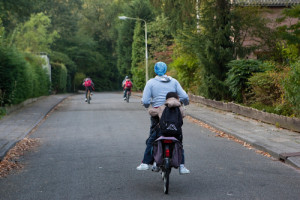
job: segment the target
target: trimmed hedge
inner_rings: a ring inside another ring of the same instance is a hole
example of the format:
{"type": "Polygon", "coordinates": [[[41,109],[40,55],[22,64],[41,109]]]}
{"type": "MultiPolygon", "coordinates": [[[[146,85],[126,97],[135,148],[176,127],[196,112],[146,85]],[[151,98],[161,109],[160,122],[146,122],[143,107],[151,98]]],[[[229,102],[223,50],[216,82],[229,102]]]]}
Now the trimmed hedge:
{"type": "Polygon", "coordinates": [[[64,64],[58,63],[51,63],[51,71],[52,85],[52,89],[54,93],[62,93],[66,92],[67,80],[67,70],[64,64]]]}
{"type": "Polygon", "coordinates": [[[24,55],[13,48],[4,47],[0,47],[0,106],[18,104],[29,98],[36,97],[49,94],[49,85],[50,87],[49,77],[39,64],[42,62],[38,57],[30,54],[24,56],[24,55]]]}

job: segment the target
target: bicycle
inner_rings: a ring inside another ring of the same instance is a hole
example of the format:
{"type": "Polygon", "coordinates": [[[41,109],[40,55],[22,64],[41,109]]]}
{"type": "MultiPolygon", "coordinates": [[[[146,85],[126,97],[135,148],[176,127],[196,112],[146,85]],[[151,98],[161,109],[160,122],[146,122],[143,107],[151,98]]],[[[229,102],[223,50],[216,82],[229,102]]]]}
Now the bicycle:
{"type": "MultiPolygon", "coordinates": [[[[168,195],[169,189],[169,183],[170,175],[172,168],[173,167],[177,167],[180,165],[182,152],[178,150],[182,150],[182,146],[181,145],[177,139],[173,137],[166,137],[160,136],[156,141],[156,142],[160,141],[161,147],[157,147],[163,151],[161,153],[158,149],[154,150],[154,156],[157,166],[160,168],[161,172],[161,176],[163,180],[164,186],[164,193],[168,195]],[[175,152],[175,155],[177,152],[177,156],[173,155],[173,152],[175,152]],[[178,148],[177,151],[173,151],[175,149],[173,148],[178,148]],[[180,146],[176,146],[177,143],[180,146]]],[[[155,144],[159,145],[158,143],[155,144]]]]}
{"type": "Polygon", "coordinates": [[[87,95],[87,103],[90,104],[91,97],[91,93],[89,89],[88,88],[87,95]]]}
{"type": "Polygon", "coordinates": [[[129,89],[126,93],[126,99],[127,103],[129,103],[129,99],[131,95],[131,91],[129,89]]]}

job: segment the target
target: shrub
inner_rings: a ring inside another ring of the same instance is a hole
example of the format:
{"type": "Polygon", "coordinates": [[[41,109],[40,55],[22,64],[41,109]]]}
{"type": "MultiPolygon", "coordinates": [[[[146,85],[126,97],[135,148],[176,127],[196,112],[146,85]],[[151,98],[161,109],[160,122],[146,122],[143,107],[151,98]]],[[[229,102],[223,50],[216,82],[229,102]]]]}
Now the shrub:
{"type": "Polygon", "coordinates": [[[16,104],[21,102],[28,98],[30,94],[30,81],[28,76],[29,74],[29,64],[25,60],[22,54],[18,53],[16,49],[10,48],[0,47],[0,79],[1,101],[1,106],[8,104],[16,104]]]}
{"type": "Polygon", "coordinates": [[[32,97],[36,97],[49,94],[49,88],[50,82],[49,77],[45,71],[42,67],[42,60],[37,57],[37,56],[30,54],[23,55],[14,48],[0,47],[0,106],[3,106],[7,104],[17,104],[22,102],[27,99],[32,97]]]}
{"type": "Polygon", "coordinates": [[[32,86],[31,97],[37,97],[41,96],[48,95],[50,90],[50,80],[48,72],[42,67],[45,61],[38,56],[30,54],[26,54],[25,57],[28,62],[29,64],[30,62],[30,74],[29,74],[32,86]]]}
{"type": "Polygon", "coordinates": [[[251,87],[251,89],[250,96],[251,94],[250,102],[260,102],[266,105],[268,105],[272,106],[276,104],[276,102],[279,102],[281,97],[282,97],[284,92],[282,87],[280,83],[282,79],[283,74],[279,72],[271,71],[267,71],[265,72],[255,73],[253,76],[248,79],[249,80],[248,85],[252,86],[251,87]]]}
{"type": "Polygon", "coordinates": [[[76,89],[76,90],[85,88],[82,86],[83,81],[86,77],[86,75],[82,73],[76,73],[75,76],[74,80],[75,84],[74,82],[76,89]]]}
{"type": "Polygon", "coordinates": [[[137,91],[142,91],[145,85],[145,66],[142,64],[140,64],[136,67],[132,67],[131,70],[133,77],[132,76],[133,85],[133,89],[137,91]]]}
{"type": "Polygon", "coordinates": [[[171,65],[171,67],[175,68],[177,72],[178,79],[182,85],[185,89],[186,90],[192,92],[193,94],[197,94],[199,90],[199,86],[201,85],[201,68],[200,70],[198,59],[194,56],[187,54],[183,54],[176,58],[175,59],[171,65]]]}
{"type": "Polygon", "coordinates": [[[291,69],[284,81],[284,89],[286,94],[286,98],[292,105],[295,110],[297,116],[298,115],[299,117],[300,113],[300,61],[299,61],[292,65],[291,64],[291,69]]]}
{"type": "Polygon", "coordinates": [[[260,72],[264,71],[262,62],[261,62],[257,60],[234,60],[229,62],[227,66],[230,68],[227,74],[227,79],[226,77],[225,84],[228,86],[233,98],[238,102],[246,102],[246,93],[249,89],[248,79],[252,76],[252,74],[256,72],[260,72]]]}
{"type": "Polygon", "coordinates": [[[56,93],[61,93],[66,92],[67,76],[67,71],[66,67],[62,64],[58,63],[51,63],[51,68],[52,66],[51,72],[52,86],[52,90],[56,93]]]}

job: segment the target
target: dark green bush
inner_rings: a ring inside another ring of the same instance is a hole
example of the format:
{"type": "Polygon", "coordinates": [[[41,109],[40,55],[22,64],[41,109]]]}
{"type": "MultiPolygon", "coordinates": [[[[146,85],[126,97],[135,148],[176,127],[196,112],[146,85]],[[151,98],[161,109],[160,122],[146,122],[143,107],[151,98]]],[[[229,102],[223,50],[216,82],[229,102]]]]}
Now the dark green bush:
{"type": "Polygon", "coordinates": [[[251,77],[247,80],[249,80],[248,84],[251,86],[251,97],[249,101],[252,102],[250,101],[260,102],[266,105],[272,106],[276,104],[278,102],[280,102],[280,99],[283,95],[283,89],[280,84],[280,83],[282,79],[282,73],[276,72],[272,70],[273,71],[268,71],[264,72],[256,73],[251,77]]]}
{"type": "Polygon", "coordinates": [[[228,86],[233,98],[238,102],[242,102],[245,103],[246,101],[246,91],[249,90],[248,80],[252,75],[252,74],[256,72],[260,72],[264,71],[263,67],[262,66],[262,62],[261,62],[257,60],[233,60],[228,63],[229,70],[227,74],[227,79],[226,77],[225,84],[228,86]]]}
{"type": "Polygon", "coordinates": [[[16,104],[20,103],[29,98],[36,97],[49,94],[49,86],[50,84],[49,77],[43,69],[42,66],[42,61],[37,56],[30,54],[26,54],[25,56],[14,48],[0,47],[0,106],[3,106],[7,104],[16,104]]]}
{"type": "Polygon", "coordinates": [[[44,64],[44,60],[39,57],[35,55],[30,54],[26,54],[25,58],[30,64],[30,74],[32,82],[32,92],[31,97],[37,97],[41,96],[48,95],[50,90],[50,81],[49,76],[47,73],[46,69],[43,69],[42,65],[44,64]]]}
{"type": "Polygon", "coordinates": [[[284,89],[286,93],[286,97],[287,99],[292,105],[295,111],[295,113],[298,117],[300,114],[300,61],[298,61],[298,62],[292,65],[291,64],[291,69],[287,77],[284,81],[284,89]]]}
{"type": "Polygon", "coordinates": [[[30,81],[28,77],[29,73],[29,65],[21,54],[14,49],[10,48],[0,47],[0,82],[1,106],[8,104],[16,104],[21,102],[25,100],[30,97],[28,92],[30,89],[30,81]]]}
{"type": "Polygon", "coordinates": [[[62,93],[66,92],[67,80],[67,71],[66,67],[62,64],[58,63],[51,63],[51,72],[52,86],[52,90],[56,93],[62,93]]]}

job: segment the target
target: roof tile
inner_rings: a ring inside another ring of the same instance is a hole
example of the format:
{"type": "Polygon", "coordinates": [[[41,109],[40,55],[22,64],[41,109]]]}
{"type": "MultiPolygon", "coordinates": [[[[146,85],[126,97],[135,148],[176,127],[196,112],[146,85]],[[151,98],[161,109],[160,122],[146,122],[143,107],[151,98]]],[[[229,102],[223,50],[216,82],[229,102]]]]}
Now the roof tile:
{"type": "Polygon", "coordinates": [[[231,0],[231,3],[234,4],[251,5],[255,5],[272,6],[286,6],[297,5],[299,4],[300,6],[300,0],[231,0]]]}

